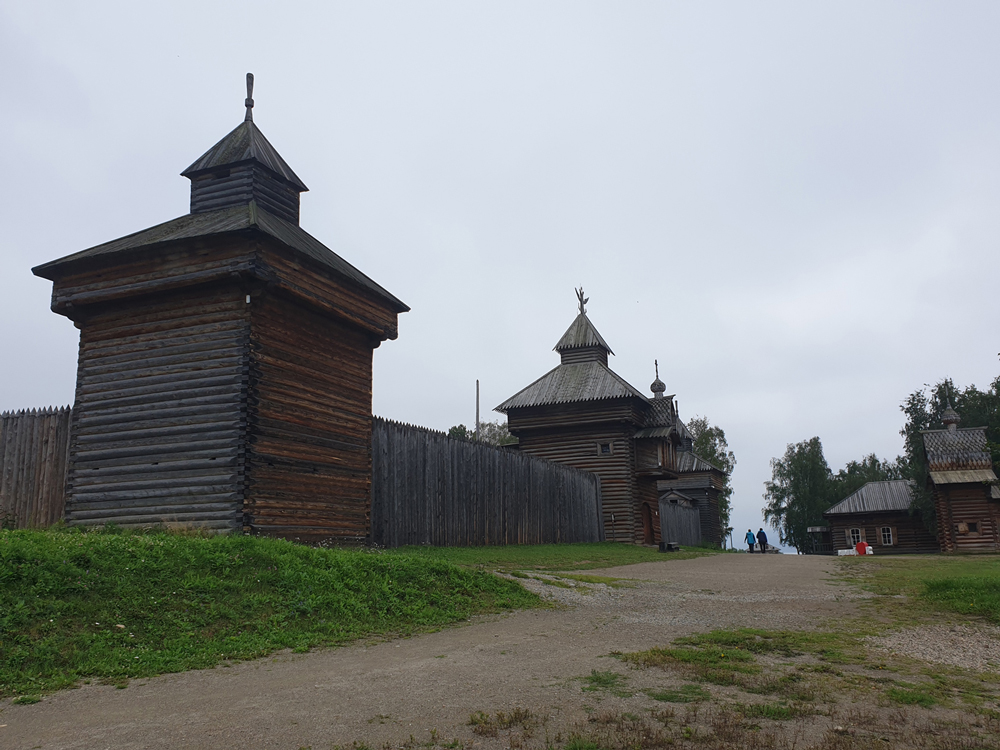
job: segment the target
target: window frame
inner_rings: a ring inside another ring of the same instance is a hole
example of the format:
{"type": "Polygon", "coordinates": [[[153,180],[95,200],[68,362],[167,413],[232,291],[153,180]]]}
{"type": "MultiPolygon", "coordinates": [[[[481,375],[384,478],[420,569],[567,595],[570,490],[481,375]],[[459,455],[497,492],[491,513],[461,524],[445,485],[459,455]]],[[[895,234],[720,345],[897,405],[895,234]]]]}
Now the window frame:
{"type": "Polygon", "coordinates": [[[880,526],[880,538],[882,546],[894,546],[896,542],[893,527],[889,526],[880,526]],[[885,540],[888,534],[888,541],[885,540]]]}
{"type": "Polygon", "coordinates": [[[851,548],[855,547],[863,541],[863,534],[861,529],[857,527],[847,529],[850,540],[851,548]],[[855,531],[857,533],[855,536],[855,531]]]}

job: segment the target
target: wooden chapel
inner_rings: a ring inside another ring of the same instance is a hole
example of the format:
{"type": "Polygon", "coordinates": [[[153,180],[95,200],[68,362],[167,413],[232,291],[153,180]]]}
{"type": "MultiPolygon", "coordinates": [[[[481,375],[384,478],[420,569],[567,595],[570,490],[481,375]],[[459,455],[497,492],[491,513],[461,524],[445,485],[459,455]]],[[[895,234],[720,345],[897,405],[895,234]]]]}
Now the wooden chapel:
{"type": "Polygon", "coordinates": [[[692,452],[692,437],[679,417],[674,395],[665,396],[666,386],[657,376],[650,388],[654,397],[648,398],[607,366],[612,350],[586,314],[586,299],[581,288],[577,292],[579,313],[553,349],[561,355],[558,366],[495,408],[508,416],[508,430],[518,438],[518,450],[600,475],[605,534],[608,540],[653,544],[672,539],[661,539],[660,516],[661,503],[681,503],[698,509],[701,540],[720,545],[723,533],[719,516],[718,497],[724,486],[726,474],[692,452]]]}

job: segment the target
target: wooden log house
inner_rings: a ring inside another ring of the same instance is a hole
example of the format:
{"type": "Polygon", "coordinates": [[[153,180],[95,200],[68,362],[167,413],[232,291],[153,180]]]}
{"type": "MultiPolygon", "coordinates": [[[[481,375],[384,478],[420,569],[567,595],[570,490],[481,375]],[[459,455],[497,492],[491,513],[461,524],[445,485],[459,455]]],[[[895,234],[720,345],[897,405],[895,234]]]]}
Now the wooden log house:
{"type": "Polygon", "coordinates": [[[607,359],[613,352],[586,314],[586,298],[578,289],[579,314],[554,347],[561,364],[496,407],[496,411],[507,414],[509,431],[518,438],[518,450],[600,475],[605,535],[610,540],[651,544],[662,542],[660,531],[660,498],[675,502],[680,497],[699,508],[701,540],[721,545],[722,531],[717,500],[725,482],[724,472],[692,453],[692,436],[679,418],[674,396],[665,396],[666,385],[657,376],[651,387],[653,398],[644,395],[609,368],[607,359]]]}
{"type": "Polygon", "coordinates": [[[181,174],[191,180],[190,214],[34,268],[34,274],[53,281],[52,310],[71,319],[80,331],[76,396],[71,428],[66,515],[69,525],[116,523],[123,526],[170,524],[281,536],[306,541],[363,541],[370,531],[372,357],[380,342],[397,337],[397,315],[410,308],[299,227],[300,194],[308,189],[253,123],[252,75],[247,74],[246,119],[181,174]]]}
{"type": "Polygon", "coordinates": [[[1000,550],[1000,494],[989,448],[985,427],[959,428],[960,417],[949,404],[941,417],[946,429],[921,431],[929,470],[929,487],[934,497],[940,547],[942,552],[995,552],[1000,550]]]}
{"type": "Polygon", "coordinates": [[[921,518],[911,513],[913,497],[908,480],[871,481],[823,513],[829,524],[828,531],[832,551],[853,549],[861,542],[866,542],[879,554],[933,553],[939,550],[938,540],[926,528],[921,518]]]}

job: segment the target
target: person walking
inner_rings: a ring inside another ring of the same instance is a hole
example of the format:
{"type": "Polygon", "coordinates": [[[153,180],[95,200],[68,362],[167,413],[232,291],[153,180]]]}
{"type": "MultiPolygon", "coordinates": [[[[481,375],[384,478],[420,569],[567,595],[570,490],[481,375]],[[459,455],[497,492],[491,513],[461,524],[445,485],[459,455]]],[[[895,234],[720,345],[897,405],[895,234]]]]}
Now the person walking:
{"type": "Polygon", "coordinates": [[[761,553],[766,553],[767,549],[767,537],[762,527],[761,527],[757,533],[756,536],[757,543],[759,544],[761,553]]]}
{"type": "Polygon", "coordinates": [[[749,547],[749,553],[753,553],[756,539],[751,529],[748,530],[746,537],[746,541],[749,547]]]}

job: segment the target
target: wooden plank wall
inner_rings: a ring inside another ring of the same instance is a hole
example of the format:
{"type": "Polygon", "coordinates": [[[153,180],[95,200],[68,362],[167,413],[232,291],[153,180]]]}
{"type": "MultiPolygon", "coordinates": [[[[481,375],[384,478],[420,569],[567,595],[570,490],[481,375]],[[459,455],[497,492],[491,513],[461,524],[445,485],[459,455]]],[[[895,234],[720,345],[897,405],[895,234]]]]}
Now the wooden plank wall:
{"type": "Polygon", "coordinates": [[[147,297],[127,308],[116,307],[93,314],[82,324],[65,519],[72,525],[100,525],[112,522],[124,526],[187,524],[218,530],[236,530],[242,524],[246,418],[243,394],[248,379],[249,317],[244,291],[234,284],[147,297]]]}
{"type": "Polygon", "coordinates": [[[409,544],[464,546],[584,542],[602,541],[604,536],[601,520],[601,481],[596,475],[492,446],[451,439],[442,433],[376,418],[373,425],[372,540],[377,545],[391,547],[409,544]]]}
{"type": "Polygon", "coordinates": [[[0,414],[0,521],[15,528],[46,528],[63,519],[71,413],[70,407],[6,412],[0,414]]]}

